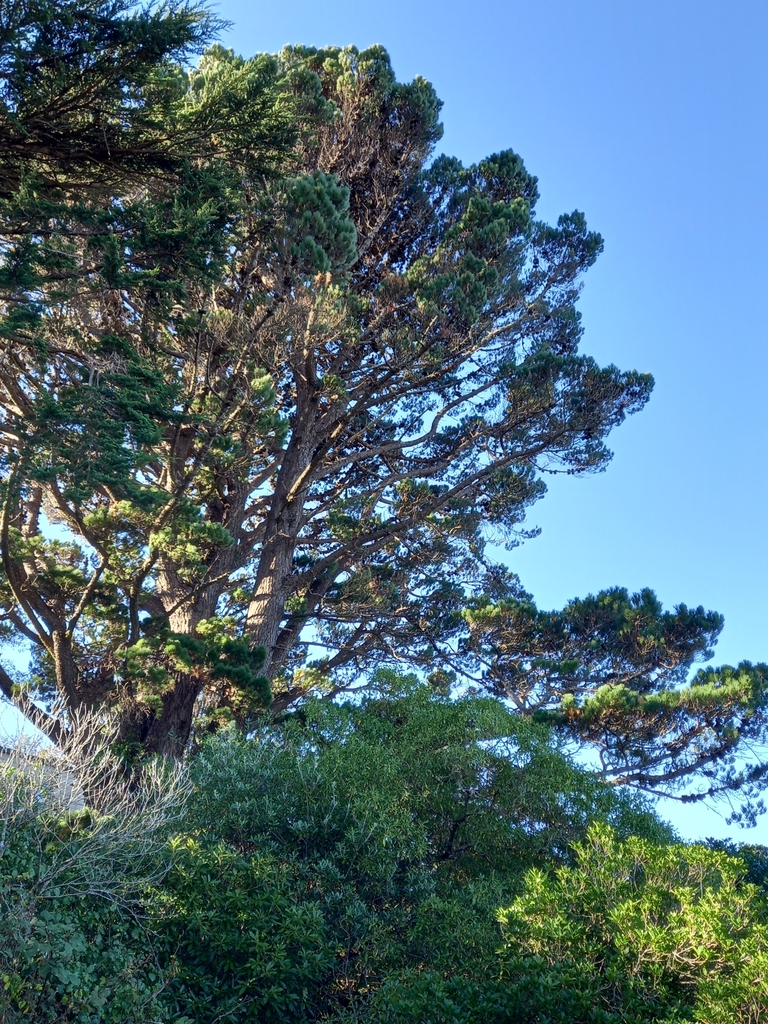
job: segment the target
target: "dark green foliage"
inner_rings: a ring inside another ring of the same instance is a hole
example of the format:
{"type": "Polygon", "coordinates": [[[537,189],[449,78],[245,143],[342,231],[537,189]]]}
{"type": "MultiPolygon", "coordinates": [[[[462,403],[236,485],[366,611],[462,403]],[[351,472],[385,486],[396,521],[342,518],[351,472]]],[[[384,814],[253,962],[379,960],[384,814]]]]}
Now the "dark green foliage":
{"type": "Polygon", "coordinates": [[[705,783],[685,793],[685,799],[702,799],[741,789],[747,803],[733,817],[751,822],[762,807],[757,797],[766,768],[760,763],[738,765],[734,755],[740,743],[760,742],[766,723],[768,666],[743,663],[737,667],[703,668],[690,678],[692,666],[709,658],[724,621],[718,613],[681,606],[666,612],[650,589],[631,595],[624,589],[616,588],[568,604],[562,611],[541,612],[527,595],[495,600],[483,598],[471,603],[464,614],[469,628],[468,651],[482,660],[485,686],[496,695],[510,699],[519,711],[556,725],[563,735],[597,749],[601,759],[601,777],[612,782],[678,794],[696,776],[705,783]]]}
{"type": "Polygon", "coordinates": [[[197,843],[191,839],[174,844],[172,869],[151,911],[170,985],[163,1001],[170,1020],[189,1019],[198,1024],[224,1019],[246,1022],[300,1022],[316,1019],[317,989],[334,967],[335,951],[319,900],[297,880],[293,866],[278,857],[247,856],[228,846],[197,843]]]}
{"type": "MultiPolygon", "coordinates": [[[[41,906],[31,901],[21,903],[8,898],[20,887],[18,875],[0,880],[0,903],[4,912],[0,927],[0,1019],[9,1024],[32,1021],[38,1024],[66,1021],[78,1024],[122,1024],[126,1019],[142,1024],[157,1020],[157,993],[162,987],[162,974],[146,942],[147,934],[141,923],[93,898],[72,897],[53,900],[41,906]]],[[[4,868],[13,872],[13,863],[4,868]]]]}
{"type": "MultiPolygon", "coordinates": [[[[333,951],[322,971],[314,976],[318,985],[314,1012],[377,1018],[378,1006],[395,1007],[406,998],[417,971],[448,979],[468,973],[476,987],[496,978],[497,906],[517,887],[528,864],[569,858],[570,843],[584,835],[591,820],[611,821],[626,837],[637,831],[663,842],[670,834],[643,806],[602,786],[570,763],[550,744],[546,731],[505,712],[495,701],[479,697],[450,702],[414,680],[382,675],[377,689],[359,703],[340,706],[309,703],[290,721],[247,742],[224,736],[205,745],[192,766],[195,789],[186,819],[199,838],[193,851],[208,864],[230,849],[235,880],[249,862],[257,872],[277,863],[288,865],[298,907],[314,905],[323,922],[325,946],[333,951]]],[[[229,954],[213,942],[214,954],[202,942],[196,952],[214,973],[229,954]]],[[[247,985],[248,971],[242,964],[227,986],[234,992],[247,985]]],[[[224,913],[213,900],[202,914],[224,913]]]]}
{"type": "Polygon", "coordinates": [[[23,233],[25,211],[36,227],[41,213],[51,213],[69,196],[80,202],[124,189],[128,182],[144,185],[178,172],[188,160],[213,152],[216,138],[254,142],[253,166],[264,169],[289,136],[278,118],[263,118],[270,104],[259,107],[273,72],[268,60],[249,67],[243,61],[223,81],[209,78],[210,65],[199,68],[192,86],[197,103],[186,105],[188,81],[181,65],[185,58],[200,51],[223,24],[202,5],[177,1],[138,8],[127,0],[3,0],[0,12],[0,192],[5,217],[17,216],[19,233],[23,233]],[[221,102],[224,91],[230,92],[227,102],[221,102]]]}
{"type": "Polygon", "coordinates": [[[77,505],[86,500],[95,488],[106,486],[114,489],[117,499],[149,503],[153,496],[133,482],[134,474],[146,469],[152,445],[158,443],[162,434],[157,420],[174,420],[171,411],[178,393],[177,382],[165,380],[156,367],[108,335],[98,348],[105,359],[116,355],[116,371],[104,378],[95,368],[78,380],[62,381],[60,386],[45,394],[27,423],[26,474],[30,483],[47,483],[55,480],[65,501],[77,505]]]}
{"type": "Polygon", "coordinates": [[[722,615],[681,605],[672,612],[665,611],[650,589],[631,595],[623,588],[615,588],[584,599],[573,600],[560,612],[540,612],[530,599],[476,602],[465,613],[471,628],[475,647],[481,654],[496,652],[489,669],[489,678],[501,693],[513,693],[531,709],[548,706],[552,699],[550,692],[578,693],[588,686],[614,685],[630,680],[637,691],[643,693],[656,692],[663,686],[684,684],[693,661],[709,658],[723,625],[722,615]]]}
{"type": "Polygon", "coordinates": [[[2,76],[2,193],[13,193],[23,177],[22,169],[43,163],[52,182],[73,175],[81,187],[95,171],[101,177],[104,166],[146,172],[155,153],[149,144],[153,132],[159,135],[173,95],[162,76],[171,77],[173,62],[202,46],[218,25],[201,7],[179,3],[140,11],[124,0],[87,0],[76,4],[67,0],[46,0],[21,3],[4,0],[0,25],[0,72],[2,76]],[[147,92],[155,92],[153,105],[142,102],[147,92]]]}
{"type": "MultiPolygon", "coordinates": [[[[195,791],[187,820],[199,837],[187,850],[211,877],[212,864],[225,864],[231,888],[195,911],[193,926],[185,934],[200,984],[210,976],[254,1005],[241,1004],[239,1020],[271,1019],[267,999],[291,999],[292,984],[259,985],[243,932],[229,923],[250,912],[256,949],[266,933],[275,941],[275,979],[291,964],[312,995],[292,1010],[292,1019],[445,1024],[606,1024],[749,1021],[766,1005],[766,992],[753,984],[768,949],[758,892],[744,881],[745,865],[700,849],[669,845],[671,837],[653,817],[566,762],[542,731],[483,697],[450,702],[412,681],[385,676],[361,703],[339,707],[310,703],[291,721],[248,742],[221,737],[205,747],[194,764],[195,791]],[[293,921],[307,914],[303,959],[291,943],[293,921]],[[279,870],[279,876],[242,894],[239,879],[279,870]],[[496,912],[512,895],[516,901],[502,915],[506,946],[500,960],[496,912]],[[292,912],[280,903],[286,878],[293,879],[292,912]]],[[[190,869],[182,865],[181,905],[197,907],[190,869]]],[[[201,1001],[192,1014],[180,1000],[175,1006],[197,1020],[212,1016],[201,1001]]]]}
{"type": "Polygon", "coordinates": [[[384,673],[360,701],[339,706],[308,701],[300,711],[245,741],[233,730],[220,732],[202,747],[190,766],[192,792],[175,796],[158,817],[150,800],[135,825],[112,797],[109,814],[62,815],[28,800],[21,818],[10,813],[0,855],[0,888],[4,1019],[116,1024],[119,1020],[251,1024],[274,1021],[397,1024],[752,1024],[767,1010],[768,909],[744,862],[703,847],[674,846],[671,834],[636,797],[604,786],[561,754],[546,728],[509,713],[491,698],[469,696],[454,702],[414,680],[384,673]]]}
{"type": "MultiPolygon", "coordinates": [[[[277,729],[264,732],[257,741],[238,742],[233,736],[208,743],[195,759],[193,773],[197,788],[189,809],[190,823],[231,843],[264,849],[293,848],[303,857],[320,860],[342,843],[349,824],[362,832],[367,819],[394,830],[390,837],[367,843],[366,858],[379,848],[389,862],[392,847],[401,844],[400,859],[420,864],[425,863],[451,874],[490,868],[502,871],[510,865],[563,854],[595,818],[612,823],[624,836],[649,829],[660,840],[666,831],[638,800],[603,785],[572,764],[552,743],[548,730],[522,720],[490,698],[473,697],[451,700],[413,678],[380,672],[373,688],[357,702],[341,705],[310,701],[277,729]],[[218,793],[228,794],[229,806],[220,806],[218,793]],[[419,822],[419,832],[410,833],[413,822],[419,822]]],[[[352,863],[356,855],[352,847],[342,859],[352,863]]]]}
{"type": "Polygon", "coordinates": [[[264,649],[253,649],[244,642],[228,635],[230,623],[221,620],[211,619],[202,624],[198,638],[157,628],[150,622],[147,627],[149,635],[143,638],[126,650],[125,676],[143,682],[146,703],[154,704],[159,714],[162,709],[161,695],[166,692],[174,672],[205,675],[213,680],[222,680],[231,684],[233,696],[227,708],[219,708],[215,718],[219,723],[231,718],[224,711],[234,712],[241,721],[256,708],[262,708],[268,705],[270,694],[268,679],[259,673],[264,661],[264,649]]]}
{"type": "Polygon", "coordinates": [[[356,259],[356,232],[354,223],[349,217],[349,189],[339,185],[335,178],[318,171],[309,176],[289,180],[285,183],[284,212],[284,230],[291,242],[290,255],[297,273],[302,277],[310,278],[319,273],[331,273],[336,276],[348,269],[356,259]]]}
{"type": "Polygon", "coordinates": [[[731,840],[723,840],[707,839],[707,845],[710,849],[724,853],[731,857],[737,858],[745,865],[746,871],[745,877],[746,881],[757,887],[764,896],[768,894],[768,847],[746,843],[738,843],[731,840]]]}

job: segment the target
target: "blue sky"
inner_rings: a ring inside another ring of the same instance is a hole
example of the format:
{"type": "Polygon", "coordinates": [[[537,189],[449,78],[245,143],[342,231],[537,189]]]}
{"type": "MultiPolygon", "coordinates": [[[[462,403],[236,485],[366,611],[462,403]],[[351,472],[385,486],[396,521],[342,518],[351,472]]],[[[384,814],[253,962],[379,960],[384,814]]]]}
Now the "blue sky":
{"type": "MultiPolygon", "coordinates": [[[[551,479],[549,494],[530,514],[543,533],[511,555],[511,563],[544,608],[607,586],[653,587],[666,604],[700,604],[722,611],[727,621],[714,662],[768,661],[765,508],[768,429],[764,395],[768,373],[768,191],[766,187],[768,79],[768,3],[709,0],[474,0],[470,3],[392,0],[385,4],[291,0],[260,5],[224,0],[215,9],[235,25],[221,40],[244,55],[277,50],[285,44],[386,46],[401,80],[419,74],[431,80],[443,100],[444,150],[469,163],[502,148],[514,148],[540,180],[540,215],[548,219],[578,207],[605,237],[605,253],[587,276],[581,304],[585,327],[584,350],[605,363],[651,371],[658,381],[651,404],[613,435],[614,462],[600,477],[551,479]]],[[[727,833],[721,818],[670,803],[664,810],[690,836],[727,833]]],[[[763,818],[756,830],[735,837],[768,843],[768,822],[763,818]]]]}
{"type": "MultiPolygon", "coordinates": [[[[727,622],[714,662],[768,661],[765,511],[768,428],[763,397],[768,376],[768,191],[767,186],[768,4],[757,0],[474,0],[470,3],[392,0],[384,4],[290,0],[260,4],[222,0],[215,10],[234,24],[221,41],[244,55],[277,50],[287,43],[387,46],[399,79],[421,75],[432,81],[444,103],[444,150],[469,162],[504,148],[514,148],[540,180],[540,215],[550,220],[577,207],[605,238],[605,253],[587,276],[581,304],[585,327],[584,350],[602,362],[653,372],[658,383],[651,404],[613,435],[614,462],[600,477],[551,479],[549,493],[529,516],[543,534],[511,554],[511,564],[544,608],[608,586],[653,587],[668,606],[682,601],[723,611],[727,622]]],[[[663,808],[686,836],[727,834],[721,818],[674,804],[663,808]]],[[[753,832],[735,832],[736,838],[768,843],[768,815],[753,832]]]]}

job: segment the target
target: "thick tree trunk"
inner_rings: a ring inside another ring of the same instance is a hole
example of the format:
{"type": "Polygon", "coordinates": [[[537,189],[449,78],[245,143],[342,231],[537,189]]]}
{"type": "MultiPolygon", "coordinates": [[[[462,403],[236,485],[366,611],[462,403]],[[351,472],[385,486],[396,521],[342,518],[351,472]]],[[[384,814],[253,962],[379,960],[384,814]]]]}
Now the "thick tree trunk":
{"type": "Polygon", "coordinates": [[[80,701],[77,687],[78,677],[77,668],[73,654],[71,638],[65,629],[54,631],[52,635],[53,645],[53,657],[58,689],[64,698],[68,711],[74,711],[79,707],[80,701]]]}
{"type": "Polygon", "coordinates": [[[269,676],[272,665],[275,647],[284,615],[284,608],[289,589],[288,582],[290,576],[296,544],[296,531],[287,529],[290,524],[283,522],[283,529],[276,533],[265,547],[254,589],[254,594],[249,606],[247,618],[247,630],[253,646],[262,646],[266,652],[266,659],[263,670],[269,676]]]}
{"type": "Polygon", "coordinates": [[[178,672],[174,679],[174,685],[162,697],[162,710],[156,714],[144,705],[135,705],[127,711],[121,723],[120,738],[128,742],[139,742],[145,751],[165,757],[177,758],[183,755],[189,742],[196,701],[201,691],[200,680],[178,672]]]}
{"type": "Polygon", "coordinates": [[[286,453],[276,484],[272,505],[266,522],[263,544],[254,586],[254,592],[247,611],[246,626],[249,638],[254,646],[262,646],[266,652],[264,671],[270,678],[276,643],[284,615],[285,602],[290,592],[293,560],[303,515],[305,496],[310,482],[308,473],[315,441],[309,429],[302,436],[295,435],[286,453]]]}

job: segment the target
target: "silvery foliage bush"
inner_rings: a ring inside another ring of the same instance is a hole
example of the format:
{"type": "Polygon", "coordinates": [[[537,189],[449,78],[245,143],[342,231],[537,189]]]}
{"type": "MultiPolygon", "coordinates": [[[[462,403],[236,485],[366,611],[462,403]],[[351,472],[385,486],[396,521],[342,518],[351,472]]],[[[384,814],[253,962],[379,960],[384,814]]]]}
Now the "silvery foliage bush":
{"type": "Polygon", "coordinates": [[[44,747],[21,736],[0,758],[0,1019],[89,1023],[156,1020],[157,999],[165,984],[145,925],[144,900],[149,889],[162,881],[170,866],[168,838],[179,818],[187,790],[186,769],[153,760],[130,769],[115,752],[113,726],[108,716],[82,714],[68,720],[64,749],[44,747]]]}

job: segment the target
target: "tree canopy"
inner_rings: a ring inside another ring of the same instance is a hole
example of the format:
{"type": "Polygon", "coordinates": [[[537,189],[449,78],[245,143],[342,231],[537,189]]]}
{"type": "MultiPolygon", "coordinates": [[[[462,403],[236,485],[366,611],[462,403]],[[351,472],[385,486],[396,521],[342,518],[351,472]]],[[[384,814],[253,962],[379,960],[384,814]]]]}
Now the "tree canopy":
{"type": "Polygon", "coordinates": [[[746,665],[685,679],[694,661],[708,657],[722,620],[704,609],[663,611],[651,593],[606,592],[551,614],[540,613],[489,545],[524,538],[526,510],[545,492],[544,473],[600,471],[608,462],[607,433],[648,401],[650,376],[601,366],[580,351],[579,281],[603,246],[577,211],[549,225],[536,218],[537,184],[515,152],[506,150],[469,167],[438,152],[440,103],[428,82],[397,83],[384,49],[295,48],[246,61],[215,45],[190,70],[180,62],[216,28],[201,8],[177,5],[138,12],[121,4],[9,6],[3,46],[5,129],[11,142],[3,158],[0,403],[2,618],[4,637],[32,646],[35,677],[21,681],[0,670],[2,694],[57,740],[68,713],[109,704],[119,707],[125,744],[170,755],[227,719],[251,729],[265,711],[282,714],[313,692],[332,696],[354,686],[381,663],[407,663],[443,685],[470,681],[598,749],[605,780],[674,789],[694,775],[704,780],[690,796],[760,783],[760,766],[738,771],[733,757],[741,737],[759,742],[765,723],[765,669],[746,665]],[[63,703],[64,719],[48,713],[54,699],[63,703]]]}
{"type": "MultiPolygon", "coordinates": [[[[560,612],[540,612],[527,596],[490,601],[485,596],[472,602],[464,613],[470,629],[468,647],[480,660],[484,685],[524,713],[551,723],[577,743],[586,743],[596,754],[602,779],[674,795],[692,774],[699,777],[697,790],[685,792],[683,799],[707,798],[737,787],[755,794],[764,770],[759,751],[765,734],[766,666],[743,663],[736,667],[701,668],[688,680],[694,664],[710,658],[724,619],[719,614],[680,605],[672,612],[665,611],[650,589],[630,596],[625,589],[616,588],[570,603],[560,612]],[[754,762],[736,767],[735,752],[740,745],[750,747],[754,762]]],[[[747,805],[747,820],[760,805],[747,805]]]]}

